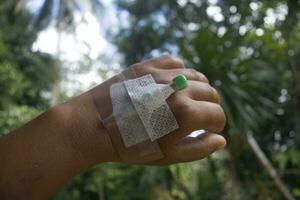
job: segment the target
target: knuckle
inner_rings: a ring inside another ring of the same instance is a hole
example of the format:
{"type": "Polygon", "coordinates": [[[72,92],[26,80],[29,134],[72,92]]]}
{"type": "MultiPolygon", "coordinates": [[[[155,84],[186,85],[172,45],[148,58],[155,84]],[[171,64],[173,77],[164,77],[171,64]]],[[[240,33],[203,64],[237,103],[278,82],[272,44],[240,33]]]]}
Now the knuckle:
{"type": "Polygon", "coordinates": [[[184,68],[184,63],[182,59],[178,58],[173,58],[175,63],[178,64],[176,65],[182,68],[184,68]]]}
{"type": "Polygon", "coordinates": [[[135,73],[137,77],[142,76],[146,74],[153,73],[153,67],[152,69],[151,65],[143,63],[139,63],[135,64],[131,66],[130,65],[131,70],[135,73]]]}
{"type": "Polygon", "coordinates": [[[172,56],[168,54],[166,56],[165,54],[162,58],[168,61],[168,62],[173,64],[179,67],[184,68],[184,63],[182,59],[172,56]]]}
{"type": "MultiPolygon", "coordinates": [[[[220,97],[218,93],[215,88],[211,87],[211,85],[207,83],[203,83],[197,82],[198,83],[199,91],[201,91],[204,93],[201,93],[201,100],[202,99],[218,104],[220,103],[220,97]]],[[[200,94],[198,93],[199,94],[195,94],[199,96],[200,94]]]]}
{"type": "Polygon", "coordinates": [[[207,83],[209,83],[209,81],[207,77],[202,73],[198,72],[198,75],[201,79],[202,80],[207,83]]]}
{"type": "Polygon", "coordinates": [[[195,74],[195,75],[199,72],[193,68],[188,68],[187,71],[188,69],[189,73],[194,74],[195,74]]]}
{"type": "Polygon", "coordinates": [[[196,80],[200,80],[200,78],[197,71],[195,69],[191,68],[187,69],[186,68],[187,74],[187,75],[191,77],[191,78],[196,80]]]}
{"type": "Polygon", "coordinates": [[[216,123],[216,131],[219,132],[223,131],[225,127],[226,123],[226,117],[224,112],[221,106],[219,104],[218,106],[217,104],[215,113],[216,123]]]}
{"type": "Polygon", "coordinates": [[[137,63],[132,65],[129,67],[130,70],[138,72],[139,71],[140,71],[143,66],[141,63],[137,63]]]}
{"type": "Polygon", "coordinates": [[[206,83],[210,83],[209,82],[206,76],[202,73],[198,71],[193,68],[189,68],[190,69],[187,69],[189,74],[190,74],[191,77],[194,77],[192,78],[206,83]]]}
{"type": "Polygon", "coordinates": [[[196,71],[196,73],[199,79],[204,82],[207,83],[209,83],[209,80],[208,79],[203,73],[196,71]]]}
{"type": "Polygon", "coordinates": [[[220,96],[216,89],[212,87],[209,88],[211,88],[212,98],[214,102],[220,104],[220,96]]]}
{"type": "Polygon", "coordinates": [[[163,56],[159,58],[167,60],[172,60],[175,58],[169,54],[165,54],[167,55],[163,55],[163,56]]]}

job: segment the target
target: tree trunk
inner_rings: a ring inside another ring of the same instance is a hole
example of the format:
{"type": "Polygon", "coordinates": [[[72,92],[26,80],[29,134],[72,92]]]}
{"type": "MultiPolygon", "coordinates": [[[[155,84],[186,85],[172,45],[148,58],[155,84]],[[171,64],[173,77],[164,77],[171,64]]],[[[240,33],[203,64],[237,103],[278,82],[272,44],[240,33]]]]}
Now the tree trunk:
{"type": "Polygon", "coordinates": [[[228,152],[230,157],[229,160],[227,170],[230,175],[230,177],[228,177],[227,184],[226,186],[225,184],[224,191],[225,189],[227,196],[223,199],[234,200],[248,200],[249,198],[247,194],[247,190],[244,189],[244,185],[240,178],[240,176],[238,172],[238,162],[236,152],[229,150],[228,152]]]}
{"type": "MultiPolygon", "coordinates": [[[[61,73],[61,65],[59,70],[60,72],[60,73],[58,78],[55,81],[52,88],[52,97],[50,102],[50,106],[55,106],[59,101],[60,87],[60,79],[62,74],[61,73]]],[[[58,25],[57,29],[58,37],[56,47],[57,45],[56,54],[57,58],[61,63],[61,45],[62,29],[60,25],[58,25]]]]}
{"type": "Polygon", "coordinates": [[[103,190],[103,185],[101,182],[98,187],[98,199],[101,200],[105,200],[104,189],[103,190]]]}
{"type": "Polygon", "coordinates": [[[279,190],[286,200],[295,200],[295,199],[287,187],[282,181],[279,176],[277,172],[268,159],[259,146],[255,139],[251,134],[247,134],[247,141],[251,148],[251,149],[261,164],[273,181],[278,190],[279,190]]]}
{"type": "Polygon", "coordinates": [[[293,94],[294,92],[293,97],[294,110],[295,120],[295,126],[296,140],[297,144],[300,144],[300,136],[299,138],[300,130],[300,69],[299,65],[300,66],[297,61],[296,58],[289,56],[288,58],[291,69],[293,76],[294,87],[293,94]]]}

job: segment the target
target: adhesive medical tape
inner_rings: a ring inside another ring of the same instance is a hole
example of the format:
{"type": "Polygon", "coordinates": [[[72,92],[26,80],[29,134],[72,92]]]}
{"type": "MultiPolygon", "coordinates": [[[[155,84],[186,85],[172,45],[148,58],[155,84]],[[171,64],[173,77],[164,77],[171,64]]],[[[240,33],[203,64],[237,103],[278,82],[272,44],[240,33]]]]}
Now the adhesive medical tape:
{"type": "MultiPolygon", "coordinates": [[[[108,115],[108,110],[102,107],[96,101],[96,106],[100,114],[102,124],[108,132],[114,147],[120,156],[122,158],[128,162],[142,163],[160,159],[164,157],[157,141],[159,138],[169,133],[178,128],[178,125],[174,116],[165,100],[176,90],[180,90],[185,88],[187,83],[185,77],[181,75],[174,78],[172,84],[168,85],[164,84],[157,84],[151,75],[148,75],[133,79],[136,76],[134,72],[125,74],[119,74],[116,78],[118,82],[115,83],[110,86],[109,94],[111,98],[112,106],[112,111],[110,115],[108,115]]],[[[96,98],[97,89],[92,90],[92,95],[96,98]]]]}

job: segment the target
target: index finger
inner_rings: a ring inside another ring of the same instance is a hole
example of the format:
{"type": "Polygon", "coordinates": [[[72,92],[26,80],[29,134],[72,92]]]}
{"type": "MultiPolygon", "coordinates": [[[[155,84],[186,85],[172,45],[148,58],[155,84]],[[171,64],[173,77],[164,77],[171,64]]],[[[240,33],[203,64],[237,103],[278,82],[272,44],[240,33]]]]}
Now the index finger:
{"type": "Polygon", "coordinates": [[[173,69],[184,68],[184,64],[182,60],[178,58],[174,57],[170,55],[165,55],[158,58],[154,58],[147,60],[146,60],[142,62],[137,64],[135,67],[140,67],[144,66],[157,68],[160,69],[173,69]]]}

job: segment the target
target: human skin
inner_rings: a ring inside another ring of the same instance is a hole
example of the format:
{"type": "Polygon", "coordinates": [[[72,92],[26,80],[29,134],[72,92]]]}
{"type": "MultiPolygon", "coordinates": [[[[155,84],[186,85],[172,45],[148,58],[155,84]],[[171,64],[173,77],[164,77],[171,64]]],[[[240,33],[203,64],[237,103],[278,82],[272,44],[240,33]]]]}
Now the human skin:
{"type": "Polygon", "coordinates": [[[158,140],[159,145],[164,155],[162,159],[146,162],[142,160],[135,162],[121,158],[120,154],[112,143],[108,132],[100,122],[99,105],[108,115],[111,110],[111,101],[109,95],[109,86],[118,81],[116,77],[111,78],[93,89],[60,105],[55,106],[28,123],[0,139],[0,199],[25,199],[36,200],[47,199],[61,187],[65,182],[94,165],[109,162],[118,162],[134,164],[155,165],[165,165],[202,159],[225,146],[226,140],[218,133],[222,131],[226,122],[224,113],[220,105],[220,99],[216,90],[210,86],[206,77],[202,74],[193,70],[185,69],[182,60],[167,55],[162,57],[149,60],[133,65],[123,72],[125,74],[134,71],[136,77],[151,74],[157,83],[170,83],[177,74],[184,74],[188,80],[188,87],[171,95],[167,101],[178,123],[180,128],[158,140]],[[185,136],[198,129],[203,129],[211,131],[194,138],[185,136]]]}

